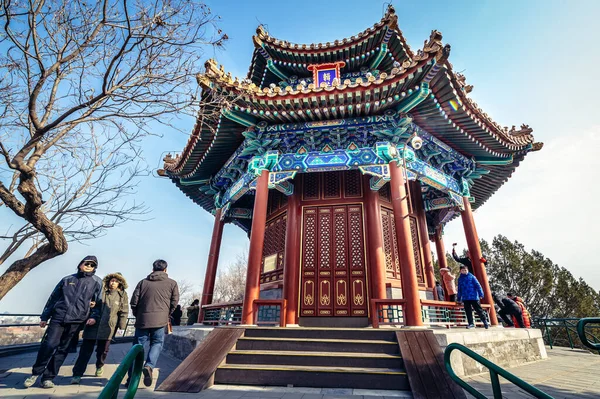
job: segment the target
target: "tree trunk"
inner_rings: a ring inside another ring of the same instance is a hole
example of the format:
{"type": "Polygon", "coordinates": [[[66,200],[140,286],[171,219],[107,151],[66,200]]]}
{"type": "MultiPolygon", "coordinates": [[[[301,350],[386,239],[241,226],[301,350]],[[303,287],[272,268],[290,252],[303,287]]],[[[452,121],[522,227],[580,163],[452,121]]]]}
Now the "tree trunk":
{"type": "Polygon", "coordinates": [[[66,252],[66,239],[64,251],[58,251],[49,244],[46,244],[37,249],[31,256],[15,261],[0,277],[0,300],[2,300],[7,293],[24,278],[27,273],[42,263],[57,256],[61,255],[66,252]]]}
{"type": "Polygon", "coordinates": [[[3,198],[15,199],[14,203],[7,204],[20,216],[32,224],[35,229],[43,234],[49,242],[41,246],[30,255],[22,259],[15,261],[0,277],[0,300],[19,282],[23,279],[28,272],[42,263],[57,256],[64,254],[68,248],[68,244],[62,228],[57,224],[52,222],[42,210],[43,201],[40,193],[37,189],[34,183],[35,173],[24,173],[22,172],[20,176],[20,182],[17,188],[19,192],[26,200],[24,207],[19,207],[19,204],[13,194],[4,192],[3,198]]]}

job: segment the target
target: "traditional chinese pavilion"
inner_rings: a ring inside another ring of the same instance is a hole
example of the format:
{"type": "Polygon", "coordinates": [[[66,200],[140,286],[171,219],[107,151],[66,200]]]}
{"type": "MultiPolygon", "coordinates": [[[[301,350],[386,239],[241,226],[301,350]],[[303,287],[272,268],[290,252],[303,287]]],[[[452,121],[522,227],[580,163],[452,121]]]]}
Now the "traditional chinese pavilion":
{"type": "MultiPolygon", "coordinates": [[[[281,304],[280,311],[287,324],[310,326],[365,326],[374,322],[375,304],[398,299],[402,307],[403,325],[416,326],[423,325],[422,301],[439,300],[434,289],[435,282],[430,241],[434,241],[441,267],[446,264],[442,235],[443,226],[455,217],[461,217],[476,276],[484,287],[486,303],[493,304],[472,213],[505,183],[528,153],[540,149],[527,125],[509,129],[494,122],[469,96],[472,88],[449,62],[450,45],[443,45],[441,32],[433,31],[421,49],[413,51],[404,39],[391,6],[381,22],[352,37],[325,43],[297,45],[272,37],[261,25],[252,40],[255,48],[246,79],[234,78],[210,59],[197,79],[203,90],[199,117],[187,144],[179,156],[166,158],[163,174],[169,177],[186,196],[216,216],[201,305],[211,304],[224,222],[232,223],[249,233],[250,241],[247,279],[241,324],[254,324],[256,304],[265,299],[281,304]]],[[[492,325],[497,323],[492,305],[490,311],[492,325]]]]}

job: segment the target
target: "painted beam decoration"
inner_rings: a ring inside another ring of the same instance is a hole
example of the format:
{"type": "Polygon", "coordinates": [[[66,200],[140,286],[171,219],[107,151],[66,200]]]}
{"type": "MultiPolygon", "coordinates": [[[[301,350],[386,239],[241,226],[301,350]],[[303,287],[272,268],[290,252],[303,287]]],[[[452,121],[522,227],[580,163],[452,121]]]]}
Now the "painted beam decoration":
{"type": "Polygon", "coordinates": [[[373,175],[371,189],[378,190],[390,179],[389,166],[384,156],[379,156],[377,150],[381,151],[381,147],[388,147],[393,160],[400,161],[402,156],[406,157],[407,176],[409,180],[418,180],[445,193],[453,192],[453,196],[449,197],[451,201],[461,199],[462,187],[456,179],[430,166],[418,158],[412,149],[397,150],[396,146],[385,143],[378,143],[378,148],[356,148],[351,151],[335,150],[328,152],[306,152],[302,154],[278,154],[274,151],[270,151],[262,157],[254,157],[250,162],[248,172],[232,185],[226,192],[223,198],[223,204],[239,199],[242,195],[255,186],[257,176],[264,170],[269,170],[269,188],[274,188],[289,196],[293,193],[293,185],[289,182],[298,172],[303,173],[335,171],[358,169],[364,174],[373,175]]]}
{"type": "MultiPolygon", "coordinates": [[[[265,170],[269,171],[269,187],[290,196],[295,191],[291,180],[299,173],[337,171],[355,169],[371,176],[370,185],[371,190],[378,190],[390,180],[388,163],[394,161],[405,167],[408,180],[419,180],[429,187],[436,189],[437,198],[429,198],[428,210],[456,207],[462,208],[462,196],[469,196],[473,180],[489,172],[477,164],[475,160],[465,157],[413,123],[411,115],[403,112],[389,110],[382,115],[334,120],[314,121],[302,123],[270,125],[264,121],[244,132],[245,140],[211,182],[202,182],[213,190],[220,190],[215,197],[217,207],[232,204],[256,187],[256,178],[265,170]],[[412,149],[411,138],[418,135],[423,140],[420,149],[412,149]]],[[[422,88],[405,99],[414,104],[415,99],[427,91],[422,88]]]]}

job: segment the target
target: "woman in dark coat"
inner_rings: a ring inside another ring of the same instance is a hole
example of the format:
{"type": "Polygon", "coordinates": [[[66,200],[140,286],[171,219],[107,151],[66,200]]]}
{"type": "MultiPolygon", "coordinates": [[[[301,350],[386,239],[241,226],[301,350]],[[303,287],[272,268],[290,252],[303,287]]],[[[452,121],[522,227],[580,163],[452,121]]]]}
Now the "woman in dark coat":
{"type": "Polygon", "coordinates": [[[98,322],[92,326],[86,326],[83,333],[83,342],[73,370],[72,384],[79,384],[96,345],[96,371],[95,376],[100,377],[103,373],[103,368],[109,349],[112,337],[117,329],[121,331],[125,331],[129,309],[129,301],[128,296],[125,290],[128,287],[125,278],[119,273],[113,273],[104,277],[103,282],[102,305],[98,322]]]}
{"type": "Polygon", "coordinates": [[[193,325],[193,324],[198,322],[199,313],[200,307],[200,301],[196,298],[191,305],[187,307],[187,325],[193,325]]]}
{"type": "Polygon", "coordinates": [[[180,326],[181,324],[181,319],[183,315],[183,312],[181,308],[181,305],[177,305],[177,306],[172,315],[171,316],[171,322],[172,326],[180,326]]]}

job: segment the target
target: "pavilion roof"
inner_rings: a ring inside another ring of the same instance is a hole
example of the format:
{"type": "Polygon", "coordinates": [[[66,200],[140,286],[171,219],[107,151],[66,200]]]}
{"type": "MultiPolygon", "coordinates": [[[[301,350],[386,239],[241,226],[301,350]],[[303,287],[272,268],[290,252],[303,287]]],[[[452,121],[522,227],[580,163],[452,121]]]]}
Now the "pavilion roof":
{"type": "Polygon", "coordinates": [[[346,64],[342,71],[355,71],[369,64],[377,57],[383,43],[388,53],[379,66],[382,70],[387,71],[391,70],[395,61],[400,63],[412,59],[414,55],[398,26],[398,19],[394,8],[390,4],[384,17],[377,23],[371,27],[351,37],[324,43],[300,44],[292,43],[272,37],[262,25],[257,28],[256,33],[253,37],[255,48],[247,77],[254,83],[262,87],[279,80],[267,67],[268,60],[272,62],[277,68],[288,75],[303,76],[310,76],[306,68],[310,64],[321,64],[345,60],[346,64]]]}
{"type": "MultiPolygon", "coordinates": [[[[396,109],[406,96],[420,89],[424,82],[429,84],[430,95],[410,112],[416,124],[449,146],[466,156],[481,161],[490,172],[477,179],[471,190],[476,200],[474,208],[481,206],[510,176],[529,151],[539,150],[543,144],[534,142],[531,128],[523,124],[519,129],[503,127],[491,119],[469,96],[473,86],[467,85],[463,75],[455,72],[448,59],[449,45],[443,46],[440,32],[433,31],[423,48],[414,54],[408,50],[406,60],[387,71],[365,77],[334,82],[333,86],[317,87],[313,84],[300,84],[283,88],[277,86],[261,87],[252,81],[235,79],[212,60],[207,61],[205,73],[197,75],[203,90],[200,115],[187,144],[180,156],[164,160],[167,175],[176,181],[183,178],[200,182],[213,176],[232,155],[245,139],[242,134],[247,128],[262,122],[280,124],[347,118],[383,114],[388,108],[396,109]],[[226,99],[220,103],[210,103],[215,96],[226,99]]],[[[308,50],[301,45],[294,45],[263,36],[263,40],[273,48],[303,54],[308,51],[322,51],[325,46],[314,45],[308,50]]],[[[213,194],[180,188],[208,211],[214,208],[213,194]]],[[[361,34],[363,38],[396,24],[396,16],[389,11],[382,21],[361,34]]],[[[347,46],[360,40],[358,36],[345,41],[347,46]]],[[[330,50],[341,46],[341,41],[327,46],[330,50]]]]}

